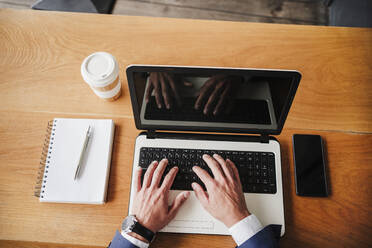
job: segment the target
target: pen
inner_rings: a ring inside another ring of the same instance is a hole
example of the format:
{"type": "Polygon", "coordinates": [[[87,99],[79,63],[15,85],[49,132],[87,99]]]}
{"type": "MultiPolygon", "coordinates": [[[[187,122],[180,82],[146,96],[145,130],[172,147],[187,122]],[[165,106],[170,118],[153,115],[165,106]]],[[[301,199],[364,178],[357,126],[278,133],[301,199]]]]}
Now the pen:
{"type": "Polygon", "coordinates": [[[74,179],[75,181],[79,175],[79,174],[81,167],[82,160],[84,156],[84,154],[86,150],[89,140],[91,136],[91,127],[90,124],[87,130],[84,142],[81,150],[78,164],[76,168],[74,179]]]}

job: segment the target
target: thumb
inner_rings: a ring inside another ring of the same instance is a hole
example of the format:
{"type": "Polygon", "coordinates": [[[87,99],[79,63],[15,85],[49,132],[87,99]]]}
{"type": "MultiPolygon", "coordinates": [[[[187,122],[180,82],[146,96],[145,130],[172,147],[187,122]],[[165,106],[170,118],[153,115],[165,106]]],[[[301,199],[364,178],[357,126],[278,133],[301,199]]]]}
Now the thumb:
{"type": "Polygon", "coordinates": [[[208,201],[208,197],[206,193],[203,189],[199,184],[194,182],[192,185],[191,185],[195,193],[196,197],[204,208],[208,207],[207,206],[208,201]]]}
{"type": "Polygon", "coordinates": [[[184,86],[189,87],[193,87],[193,83],[188,81],[185,81],[183,82],[184,86]]]}
{"type": "Polygon", "coordinates": [[[187,199],[189,197],[190,193],[190,192],[185,191],[177,195],[177,196],[173,202],[170,207],[169,214],[169,219],[172,220],[176,215],[179,209],[187,199]]]}

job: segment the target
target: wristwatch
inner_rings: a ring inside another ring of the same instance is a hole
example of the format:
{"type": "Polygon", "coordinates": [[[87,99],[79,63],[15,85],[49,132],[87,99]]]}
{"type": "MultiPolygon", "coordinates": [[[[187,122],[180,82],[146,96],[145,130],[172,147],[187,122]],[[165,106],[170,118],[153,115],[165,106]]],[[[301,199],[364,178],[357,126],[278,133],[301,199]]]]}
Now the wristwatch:
{"type": "Polygon", "coordinates": [[[143,237],[151,243],[153,240],[155,236],[155,233],[140,224],[136,218],[135,215],[129,215],[123,220],[122,225],[122,231],[125,233],[133,232],[143,237]]]}

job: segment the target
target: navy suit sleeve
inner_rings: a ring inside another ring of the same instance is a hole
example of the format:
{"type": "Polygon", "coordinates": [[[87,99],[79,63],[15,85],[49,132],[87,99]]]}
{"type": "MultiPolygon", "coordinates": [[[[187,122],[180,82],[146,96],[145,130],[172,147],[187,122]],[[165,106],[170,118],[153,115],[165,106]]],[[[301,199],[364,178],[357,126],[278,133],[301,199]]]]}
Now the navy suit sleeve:
{"type": "Polygon", "coordinates": [[[133,244],[122,236],[119,231],[116,231],[116,233],[113,239],[109,245],[108,248],[139,248],[133,244]]]}
{"type": "Polygon", "coordinates": [[[238,248],[275,248],[279,247],[279,241],[281,229],[281,225],[268,225],[266,227],[239,246],[238,248]]]}

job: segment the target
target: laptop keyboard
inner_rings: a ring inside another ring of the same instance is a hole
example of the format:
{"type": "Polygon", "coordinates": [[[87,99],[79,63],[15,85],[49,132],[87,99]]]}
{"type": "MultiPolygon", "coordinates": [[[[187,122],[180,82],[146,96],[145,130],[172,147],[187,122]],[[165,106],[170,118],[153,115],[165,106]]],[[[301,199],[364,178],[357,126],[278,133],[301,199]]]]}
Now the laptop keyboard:
{"type": "Polygon", "coordinates": [[[229,158],[236,166],[238,170],[244,193],[260,193],[275,194],[277,190],[276,185],[275,160],[274,153],[268,152],[231,151],[217,150],[184,149],[166,148],[160,148],[142,147],[140,150],[140,154],[139,165],[143,170],[141,182],[142,182],[144,174],[151,162],[155,160],[159,161],[164,158],[168,158],[168,165],[163,175],[163,178],[173,166],[178,166],[179,170],[172,186],[171,189],[176,190],[192,190],[191,185],[192,182],[197,182],[205,189],[204,185],[192,169],[193,166],[197,165],[204,169],[213,177],[212,173],[208,166],[202,158],[203,154],[208,154],[211,156],[214,154],[218,154],[225,159],[229,158]]]}

